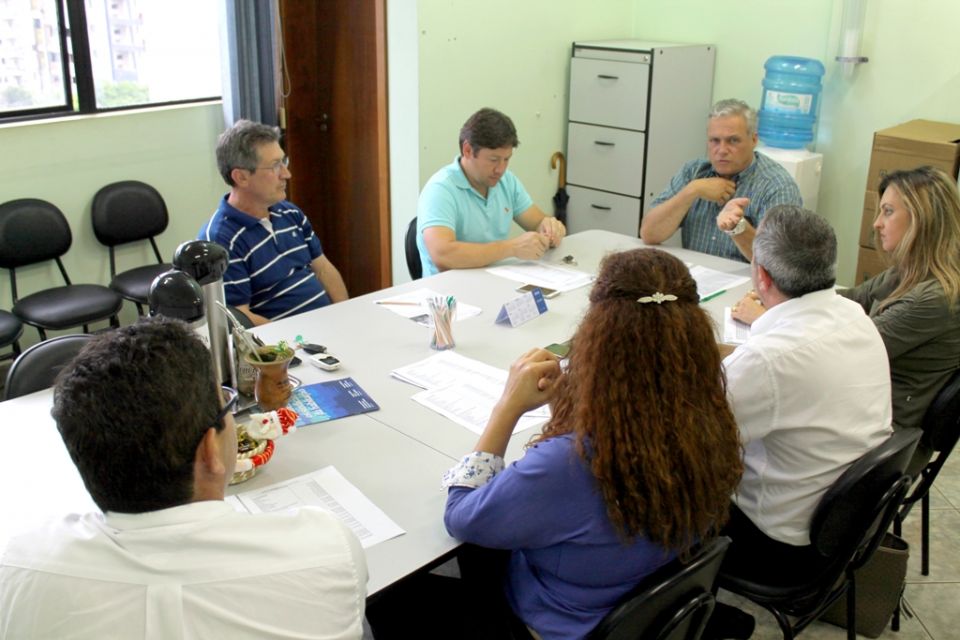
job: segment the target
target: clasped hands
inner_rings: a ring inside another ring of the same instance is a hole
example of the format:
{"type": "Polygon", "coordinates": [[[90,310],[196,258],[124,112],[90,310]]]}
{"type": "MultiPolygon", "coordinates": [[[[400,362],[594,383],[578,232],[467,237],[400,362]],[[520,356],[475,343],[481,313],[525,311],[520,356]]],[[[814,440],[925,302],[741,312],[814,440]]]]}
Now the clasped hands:
{"type": "Polygon", "coordinates": [[[546,404],[550,399],[562,372],[558,358],[553,354],[541,348],[535,348],[525,353],[511,365],[505,387],[496,408],[511,419],[518,419],[526,412],[546,404]]]}
{"type": "Polygon", "coordinates": [[[556,218],[549,216],[545,216],[538,226],[536,231],[528,231],[514,239],[514,255],[521,259],[540,259],[547,250],[558,246],[566,232],[565,226],[556,218]]]}

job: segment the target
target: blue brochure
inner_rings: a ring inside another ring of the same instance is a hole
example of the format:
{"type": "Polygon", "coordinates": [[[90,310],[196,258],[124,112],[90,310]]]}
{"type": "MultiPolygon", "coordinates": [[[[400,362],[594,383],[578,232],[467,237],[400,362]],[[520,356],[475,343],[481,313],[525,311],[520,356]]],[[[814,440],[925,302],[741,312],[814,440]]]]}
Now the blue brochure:
{"type": "Polygon", "coordinates": [[[352,378],[346,378],[307,385],[295,390],[286,406],[298,413],[298,419],[294,425],[299,428],[306,425],[379,410],[379,407],[362,388],[358,386],[352,378]]]}

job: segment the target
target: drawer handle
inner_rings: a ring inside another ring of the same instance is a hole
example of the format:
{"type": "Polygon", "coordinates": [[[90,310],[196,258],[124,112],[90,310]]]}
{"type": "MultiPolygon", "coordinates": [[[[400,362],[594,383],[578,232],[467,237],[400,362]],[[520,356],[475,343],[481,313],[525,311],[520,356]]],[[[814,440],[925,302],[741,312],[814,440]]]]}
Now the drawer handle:
{"type": "Polygon", "coordinates": [[[612,208],[607,206],[603,206],[595,204],[591,204],[591,208],[604,211],[608,211],[612,210],[612,208]]]}
{"type": "Polygon", "coordinates": [[[603,74],[598,74],[597,77],[601,79],[619,80],[618,76],[603,74]]]}
{"type": "Polygon", "coordinates": [[[595,140],[594,143],[597,145],[605,146],[609,146],[611,147],[615,146],[615,143],[611,142],[595,140]]]}

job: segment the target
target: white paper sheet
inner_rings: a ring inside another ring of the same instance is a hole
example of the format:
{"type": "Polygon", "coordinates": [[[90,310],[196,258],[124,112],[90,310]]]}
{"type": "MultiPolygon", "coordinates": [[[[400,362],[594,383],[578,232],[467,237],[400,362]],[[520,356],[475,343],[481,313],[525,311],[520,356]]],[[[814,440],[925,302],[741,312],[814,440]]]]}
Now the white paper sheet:
{"type": "Polygon", "coordinates": [[[737,320],[732,317],[732,307],[724,307],[723,337],[723,343],[739,345],[742,344],[750,337],[750,326],[737,320]]]}
{"type": "Polygon", "coordinates": [[[699,265],[696,265],[690,268],[690,273],[696,282],[701,301],[703,301],[714,296],[741,285],[750,281],[749,277],[722,272],[699,265]]]}
{"type": "MultiPolygon", "coordinates": [[[[376,305],[389,310],[403,317],[414,319],[418,319],[422,316],[426,319],[420,324],[431,325],[432,321],[426,301],[431,298],[438,297],[447,297],[425,287],[411,292],[392,296],[374,301],[376,305]]],[[[479,307],[467,304],[457,299],[456,306],[456,314],[454,320],[458,321],[479,315],[483,310],[479,307]]]]}
{"type": "Polygon", "coordinates": [[[554,289],[561,292],[571,291],[588,284],[594,280],[593,275],[576,270],[544,263],[528,261],[488,268],[488,272],[507,279],[523,283],[554,289]]]}
{"type": "Polygon", "coordinates": [[[273,512],[306,507],[319,507],[331,513],[352,530],[365,549],[406,532],[402,529],[331,465],[319,470],[266,487],[237,494],[226,500],[238,510],[253,513],[273,512]]]}
{"type": "MultiPolygon", "coordinates": [[[[392,376],[426,390],[413,396],[413,400],[429,408],[478,434],[482,432],[497,401],[501,395],[508,376],[506,371],[449,351],[445,351],[393,371],[392,376]]],[[[513,432],[520,431],[541,424],[550,417],[549,406],[543,406],[523,415],[513,432]]]]}

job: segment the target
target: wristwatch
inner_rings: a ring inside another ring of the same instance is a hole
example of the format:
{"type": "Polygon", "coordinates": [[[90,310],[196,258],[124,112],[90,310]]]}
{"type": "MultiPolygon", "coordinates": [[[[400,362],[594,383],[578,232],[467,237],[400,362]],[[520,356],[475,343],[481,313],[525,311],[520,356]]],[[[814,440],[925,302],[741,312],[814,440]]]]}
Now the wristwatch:
{"type": "Polygon", "coordinates": [[[747,218],[741,218],[736,225],[732,229],[723,231],[730,236],[736,236],[744,232],[747,226],[747,218]]]}

